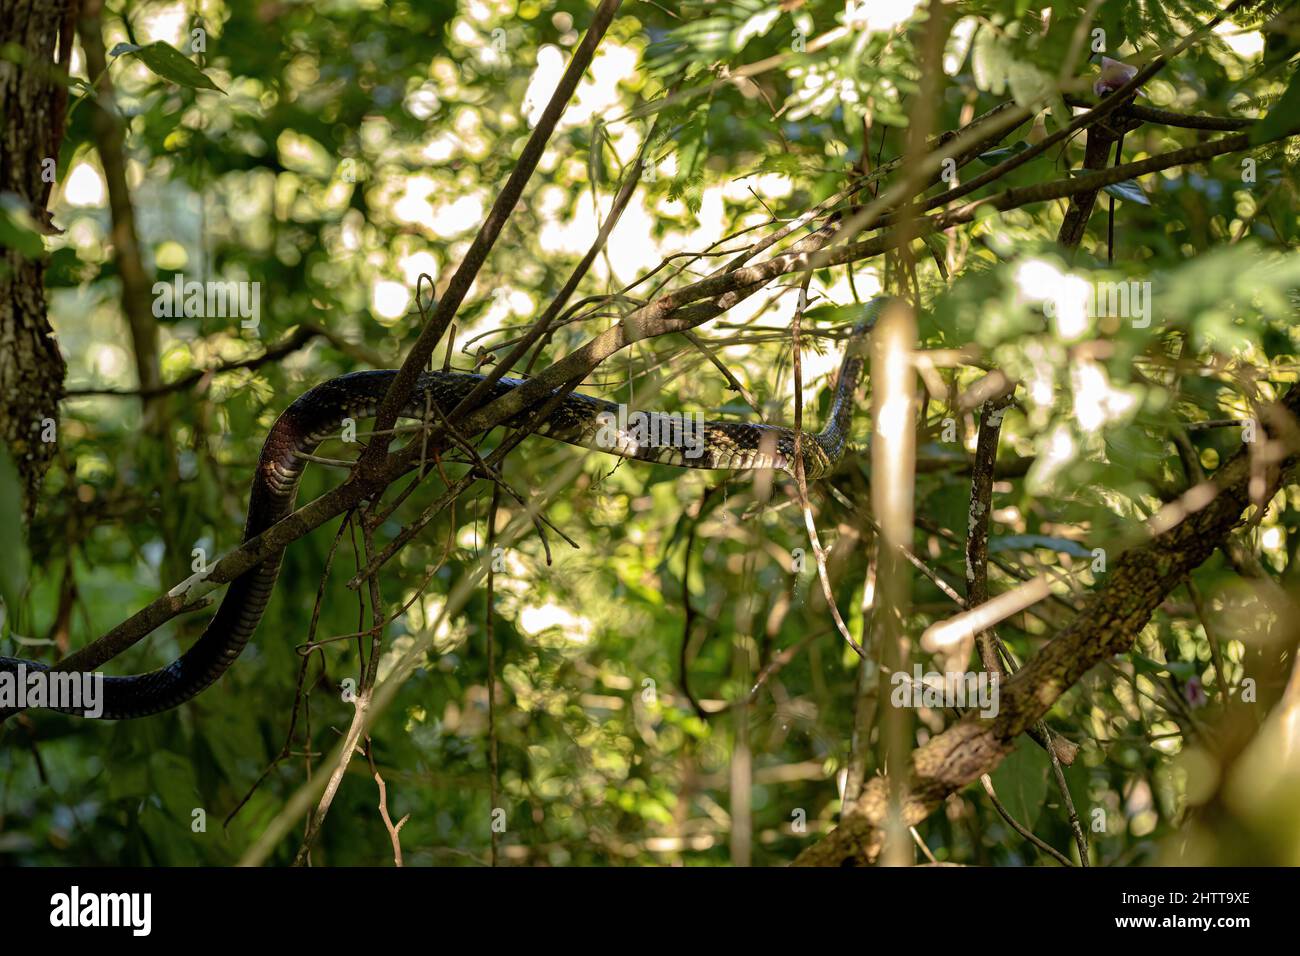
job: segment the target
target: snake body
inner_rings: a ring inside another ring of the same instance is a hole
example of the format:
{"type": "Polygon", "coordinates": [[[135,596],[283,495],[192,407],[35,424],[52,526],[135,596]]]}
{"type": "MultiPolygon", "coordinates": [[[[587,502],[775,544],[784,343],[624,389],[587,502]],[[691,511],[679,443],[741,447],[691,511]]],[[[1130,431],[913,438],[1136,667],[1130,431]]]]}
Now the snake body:
{"type": "MultiPolygon", "coordinates": [[[[573,392],[565,396],[535,430],[545,437],[630,459],[699,469],[775,469],[795,473],[795,430],[757,423],[689,419],[654,412],[640,419],[610,402],[573,392]]],[[[177,707],[214,683],[234,662],[253,635],[270,600],[282,559],[278,554],[233,580],[202,636],[174,662],[156,671],[132,676],[104,677],[96,714],[69,707],[51,708],[79,716],[122,719],[148,716],[177,707]]],[[[257,536],[293,511],[306,460],[326,438],[338,437],[344,423],[373,417],[397,373],[394,369],[352,372],[316,385],[293,401],[272,426],[264,442],[250,494],[243,540],[257,536]]],[[[848,438],[856,392],[864,372],[867,335],[882,302],[874,299],[848,340],[829,420],[821,433],[805,433],[799,445],[806,479],[812,480],[830,472],[842,456],[848,438]]],[[[463,372],[424,372],[400,417],[424,420],[431,404],[447,415],[484,377],[463,372]]],[[[23,674],[49,670],[48,664],[0,656],[0,673],[23,674]]],[[[487,402],[502,397],[522,385],[522,380],[503,377],[493,384],[487,402]]],[[[525,409],[505,424],[516,427],[527,424],[533,409],[525,409]]],[[[17,710],[0,708],[0,720],[17,710]]]]}

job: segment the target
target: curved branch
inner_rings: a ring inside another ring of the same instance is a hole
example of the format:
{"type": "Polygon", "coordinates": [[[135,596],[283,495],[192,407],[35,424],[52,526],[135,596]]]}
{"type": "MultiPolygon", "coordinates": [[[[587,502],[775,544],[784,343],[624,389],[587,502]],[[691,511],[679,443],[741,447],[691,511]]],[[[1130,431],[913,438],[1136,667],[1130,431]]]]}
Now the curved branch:
{"type": "MultiPolygon", "coordinates": [[[[466,295],[533,173],[562,114],[621,4],[621,0],[603,0],[595,11],[590,25],[525,145],[516,164],[416,342],[408,354],[382,401],[376,416],[375,432],[384,433],[391,429],[400,411],[414,391],[417,377],[428,361],[466,295]]],[[[389,441],[381,439],[371,443],[363,454],[359,468],[368,475],[376,475],[382,467],[389,441]]]]}
{"type": "MultiPolygon", "coordinates": [[[[898,237],[890,232],[859,242],[824,249],[826,226],[783,254],[760,263],[702,279],[653,300],[511,392],[468,415],[460,429],[467,437],[483,432],[536,405],[555,389],[572,390],[600,363],[634,341],[696,327],[733,307],[781,275],[869,258],[892,248],[898,237]]],[[[206,575],[196,575],[127,619],[100,638],[55,665],[56,670],[91,670],[116,656],[192,605],[195,601],[247,571],[328,520],[355,506],[419,464],[420,458],[442,437],[440,425],[430,429],[429,443],[415,442],[384,460],[376,474],[354,474],[347,482],[308,504],[222,558],[206,575]]],[[[981,207],[1002,211],[1057,198],[1175,166],[1250,148],[1249,134],[1240,133],[1081,177],[1011,189],[942,215],[919,219],[917,225],[919,235],[974,220],[981,207]]],[[[1291,129],[1276,137],[1277,141],[1296,134],[1291,129]]]]}
{"type": "MultiPolygon", "coordinates": [[[[926,818],[946,797],[994,769],[1014,746],[1015,738],[1038,722],[1058,699],[1096,664],[1126,651],[1164,598],[1213,552],[1239,523],[1250,500],[1251,450],[1246,445],[1222,466],[1211,482],[1196,487],[1170,508],[1180,509],[1184,517],[1146,542],[1125,550],[1114,563],[1104,585],[1096,591],[1074,620],[1001,687],[998,716],[987,721],[970,714],[913,752],[904,811],[905,822],[913,826],[926,818]]],[[[881,850],[888,805],[888,781],[882,777],[873,780],[857,802],[846,808],[838,828],[799,855],[795,865],[850,865],[873,862],[881,850]]],[[[1278,431],[1286,435],[1285,443],[1276,439],[1269,443],[1285,450],[1261,500],[1269,500],[1296,459],[1295,417],[1300,411],[1300,387],[1293,387],[1282,400],[1278,431]]]]}
{"type": "Polygon", "coordinates": [[[323,331],[312,326],[302,325],[283,341],[266,349],[262,354],[251,358],[227,363],[212,369],[195,369],[175,381],[157,384],[150,387],[131,390],[104,388],[68,389],[64,398],[74,398],[98,396],[115,397],[126,397],[139,396],[147,398],[189,389],[207,377],[241,369],[253,369],[278,360],[299,349],[318,336],[325,335],[323,331]]]}

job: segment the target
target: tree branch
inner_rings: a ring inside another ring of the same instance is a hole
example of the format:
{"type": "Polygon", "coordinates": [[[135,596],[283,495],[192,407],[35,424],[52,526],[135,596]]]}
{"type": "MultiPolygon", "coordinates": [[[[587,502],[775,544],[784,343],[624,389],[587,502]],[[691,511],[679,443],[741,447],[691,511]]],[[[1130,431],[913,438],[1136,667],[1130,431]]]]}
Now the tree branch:
{"type": "MultiPolygon", "coordinates": [[[[800,241],[789,251],[766,261],[702,279],[655,299],[509,393],[468,415],[461,430],[466,437],[481,433],[546,400],[556,389],[571,390],[604,360],[634,341],[693,328],[733,307],[780,275],[870,258],[892,248],[897,237],[891,233],[831,248],[821,248],[827,226],[800,241]]],[[[344,484],[304,506],[221,559],[206,575],[195,575],[122,622],[110,632],[55,665],[56,670],[92,670],[127,649],[167,621],[193,607],[195,601],[282,550],[288,544],[373,495],[416,466],[427,449],[424,442],[415,442],[388,458],[377,474],[354,474],[344,484]]],[[[1249,148],[1249,134],[1240,133],[1081,177],[1011,189],[952,211],[916,221],[920,235],[973,220],[982,206],[1001,211],[1057,198],[1179,165],[1249,148]]],[[[957,137],[946,149],[968,145],[963,137],[957,137]]],[[[430,443],[440,435],[440,425],[430,429],[430,443]]],[[[1289,130],[1275,139],[1295,135],[1289,130]]]]}
{"type": "MultiPolygon", "coordinates": [[[[1098,663],[1126,651],[1162,601],[1192,569],[1198,567],[1240,522],[1251,497],[1249,488],[1252,472],[1250,448],[1244,446],[1219,470],[1209,485],[1199,485],[1152,520],[1156,527],[1170,524],[1148,541],[1125,550],[1113,564],[1104,585],[1096,591],[1075,619],[1001,687],[999,714],[987,721],[970,714],[913,752],[904,815],[909,826],[924,820],[946,797],[994,769],[1013,746],[1016,736],[1032,727],[1069,688],[1098,663]]],[[[850,865],[873,862],[880,852],[887,815],[888,781],[878,777],[866,787],[860,799],[846,808],[838,828],[799,855],[795,865],[850,865]]],[[[1294,439],[1289,435],[1283,454],[1276,439],[1255,453],[1278,451],[1264,500],[1269,500],[1296,459],[1294,439]]],[[[1292,388],[1281,402],[1282,410],[1293,419],[1300,410],[1300,388],[1292,388]]]]}
{"type": "MultiPolygon", "coordinates": [[[[517,204],[562,114],[620,5],[622,0],[603,0],[593,15],[592,22],[522,151],[520,157],[470,246],[381,403],[376,416],[375,431],[382,433],[391,429],[400,410],[412,395],[419,372],[424,368],[464,299],[509,216],[517,204]]],[[[389,442],[383,438],[368,445],[359,462],[359,468],[369,476],[377,475],[389,442]]]]}

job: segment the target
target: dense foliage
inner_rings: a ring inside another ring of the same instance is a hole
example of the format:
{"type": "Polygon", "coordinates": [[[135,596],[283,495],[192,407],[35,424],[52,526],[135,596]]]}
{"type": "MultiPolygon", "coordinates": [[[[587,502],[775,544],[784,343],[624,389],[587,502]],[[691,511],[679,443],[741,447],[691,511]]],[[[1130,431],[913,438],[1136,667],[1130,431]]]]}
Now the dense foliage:
{"type": "MultiPolygon", "coordinates": [[[[0,653],[51,660],[92,640],[193,572],[194,548],[213,559],[239,543],[251,472],[267,429],[295,394],[346,370],[398,366],[423,326],[414,295],[422,272],[441,290],[463,256],[592,16],[585,2],[109,2],[102,21],[141,251],[151,281],[224,279],[260,282],[260,323],[245,329],[237,316],[157,316],[162,382],[185,382],[159,399],[101,393],[138,388],[92,106],[76,86],[50,207],[59,234],[44,239],[51,318],[69,366],[56,458],[25,541],[6,540],[8,608],[0,653]],[[152,66],[143,52],[155,40],[174,46],[216,89],[152,66]],[[270,361],[255,360],[302,328],[325,331],[270,361]]],[[[494,556],[487,526],[493,490],[480,480],[385,566],[382,680],[417,641],[429,646],[351,764],[312,855],[315,865],[385,864],[394,853],[378,804],[380,775],[407,865],[489,862],[495,818],[500,861],[515,864],[781,864],[835,825],[843,789],[881,771],[870,714],[882,707],[874,674],[838,635],[820,587],[794,483],[630,463],[532,437],[506,460],[505,478],[545,507],[552,560],[514,499],[500,495],[489,672],[486,587],[477,581],[447,620],[447,597],[494,556]]],[[[1056,241],[1069,197],[988,211],[892,253],[815,270],[802,323],[804,424],[823,422],[845,327],[868,298],[885,291],[916,301],[922,367],[913,551],[930,573],[962,595],[978,409],[964,400],[992,369],[1019,383],[1004,420],[992,504],[989,580],[994,595],[1047,571],[1054,596],[998,623],[998,636],[1022,663],[1072,619],[1154,514],[1216,470],[1296,378],[1300,218],[1293,140],[1275,138],[1300,112],[1294,69],[1300,23],[1281,3],[1247,3],[1146,82],[1139,105],[1253,120],[1258,145],[1107,186],[1077,251],[1056,241]],[[1078,292],[1111,282],[1146,290],[1146,313],[1084,315],[1078,292]]],[[[934,197],[1063,128],[1075,114],[1060,89],[1093,103],[1095,28],[1107,54],[1139,65],[1207,23],[1219,7],[1206,1],[1073,3],[971,0],[942,5],[941,75],[927,66],[927,4],[739,1],[623,5],[456,321],[453,367],[481,370],[545,308],[593,240],[644,146],[645,173],[575,297],[650,297],[708,274],[745,246],[857,183],[842,216],[910,173],[906,162],[876,181],[870,172],[903,155],[928,102],[930,134],[957,129],[1005,100],[1034,105],[1034,116],[925,194],[934,197]]],[[[321,776],[354,711],[345,684],[364,670],[361,641],[303,644],[366,630],[370,611],[347,584],[359,562],[359,531],[336,520],[292,545],[259,635],[221,683],[178,710],[143,720],[104,724],[37,711],[6,723],[0,751],[0,861],[225,865],[240,860],[301,787],[321,776]],[[305,703],[283,752],[303,666],[305,703]]],[[[1097,665],[1049,711],[1047,726],[1080,746],[1063,777],[1098,866],[1182,861],[1300,863],[1300,752],[1263,750],[1269,719],[1296,719],[1284,694],[1295,651],[1299,492],[1284,485],[1233,538],[1262,578],[1218,551],[1164,600],[1127,652],[1097,665]]],[[[790,272],[696,331],[705,349],[676,334],[644,340],[605,361],[583,389],[631,405],[793,423],[791,331],[802,275],[790,272]]],[[[855,640],[871,645],[877,541],[870,515],[869,414],[861,408],[847,466],[809,490],[838,605],[855,640]]],[[[939,861],[1038,864],[1048,857],[1016,833],[974,783],[916,828],[939,861]]],[[[1009,815],[1077,862],[1067,805],[1046,752],[1024,736],[990,778],[1009,815]]],[[[203,630],[208,610],[174,619],[108,668],[124,675],[163,666],[203,630]]],[[[970,196],[1068,178],[1082,164],[1084,136],[1072,136],[970,196]]],[[[628,299],[594,299],[549,337],[538,369],[616,323],[628,299]]],[[[1133,162],[1230,134],[1145,122],[1125,134],[1122,162],[1133,162]]],[[[918,636],[958,610],[947,592],[916,572],[907,624],[915,658],[931,666],[918,636]]],[[[375,531],[381,547],[468,467],[448,461],[375,531]]],[[[913,732],[922,744],[954,721],[951,710],[920,708],[913,732]]],[[[301,501],[334,487],[343,471],[310,467],[301,501]]],[[[302,816],[268,858],[292,861],[302,816]]],[[[87,78],[79,43],[71,73],[87,78]]]]}

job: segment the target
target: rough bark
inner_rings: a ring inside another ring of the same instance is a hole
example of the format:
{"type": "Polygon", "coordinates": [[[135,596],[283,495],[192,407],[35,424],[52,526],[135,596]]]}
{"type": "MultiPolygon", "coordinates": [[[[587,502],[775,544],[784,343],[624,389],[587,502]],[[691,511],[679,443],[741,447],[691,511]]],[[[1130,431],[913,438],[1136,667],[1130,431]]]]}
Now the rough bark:
{"type": "MultiPolygon", "coordinates": [[[[57,159],[68,92],[58,76],[64,67],[55,65],[56,50],[62,53],[60,63],[67,63],[71,2],[40,2],[36,0],[1,0],[0,5],[0,50],[12,45],[22,50],[22,64],[0,59],[0,193],[15,195],[39,225],[48,228],[47,202],[51,184],[46,159],[57,159]]],[[[55,442],[41,440],[58,434],[48,426],[57,422],[66,369],[47,316],[43,258],[29,259],[13,247],[0,250],[0,432],[19,473],[28,518],[34,513],[40,483],[55,453],[55,442]]]]}
{"type": "MultiPolygon", "coordinates": [[[[1009,393],[984,405],[980,410],[976,453],[973,463],[965,556],[967,606],[975,607],[989,600],[987,573],[988,544],[992,505],[992,490],[1001,426],[1005,410],[1013,403],[1014,395],[1009,393]]],[[[998,655],[997,639],[993,631],[986,629],[973,635],[984,670],[1001,677],[1006,676],[998,655]]],[[[969,647],[963,645],[963,653],[958,663],[964,667],[969,655],[969,647]]]]}
{"type": "MultiPolygon", "coordinates": [[[[1058,234],[1058,242],[1067,250],[1075,250],[1082,240],[1100,190],[1089,190],[1072,196],[1058,234]]],[[[1093,171],[1105,169],[1109,163],[1111,149],[1119,136],[1100,124],[1088,129],[1083,169],[1093,171]]]]}
{"type": "MultiPolygon", "coordinates": [[[[987,721],[970,714],[913,752],[904,816],[909,826],[922,822],[949,795],[992,771],[1012,748],[1016,738],[1043,717],[1058,698],[1094,666],[1112,655],[1124,653],[1166,596],[1212,553],[1241,521],[1251,497],[1251,448],[1245,445],[1211,479],[1215,497],[1202,505],[1194,488],[1183,500],[1189,512],[1183,519],[1145,543],[1128,548],[1114,561],[1105,581],[1073,621],[1001,687],[999,715],[987,721]]],[[[795,865],[834,866],[869,864],[879,855],[887,813],[888,781],[881,777],[870,782],[859,800],[845,808],[839,827],[798,856],[795,865]]],[[[1279,439],[1254,454],[1265,457],[1271,448],[1286,447],[1285,457],[1269,476],[1268,488],[1259,500],[1270,500],[1284,470],[1295,462],[1295,417],[1300,411],[1300,386],[1287,392],[1279,412],[1269,416],[1279,439]]]]}

